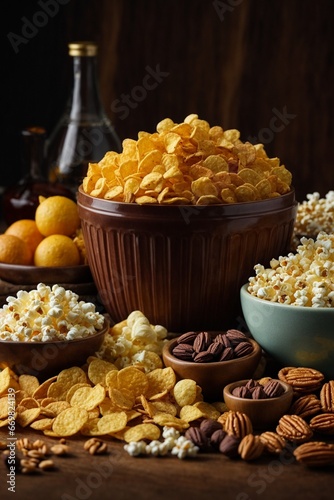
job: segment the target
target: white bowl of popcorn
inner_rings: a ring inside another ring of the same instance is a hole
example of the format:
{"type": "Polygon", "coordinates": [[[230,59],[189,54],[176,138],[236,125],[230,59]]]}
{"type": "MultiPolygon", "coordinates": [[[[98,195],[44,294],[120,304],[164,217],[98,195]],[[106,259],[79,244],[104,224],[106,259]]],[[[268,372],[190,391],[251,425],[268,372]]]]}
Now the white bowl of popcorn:
{"type": "Polygon", "coordinates": [[[316,240],[308,238],[302,238],[296,252],[272,261],[267,269],[259,264],[255,266],[256,275],[249,278],[249,282],[241,288],[240,295],[243,314],[250,332],[254,338],[270,356],[286,366],[308,366],[323,372],[326,377],[333,378],[334,372],[334,235],[320,232],[316,240]]]}
{"type": "Polygon", "coordinates": [[[37,376],[41,380],[56,374],[61,370],[70,366],[82,366],[86,361],[87,357],[98,351],[102,344],[109,327],[109,323],[102,314],[96,311],[93,303],[81,301],[77,294],[58,285],[48,286],[41,283],[32,291],[20,291],[14,296],[7,297],[7,302],[0,310],[0,369],[7,367],[11,368],[16,374],[28,374],[37,376]]]}

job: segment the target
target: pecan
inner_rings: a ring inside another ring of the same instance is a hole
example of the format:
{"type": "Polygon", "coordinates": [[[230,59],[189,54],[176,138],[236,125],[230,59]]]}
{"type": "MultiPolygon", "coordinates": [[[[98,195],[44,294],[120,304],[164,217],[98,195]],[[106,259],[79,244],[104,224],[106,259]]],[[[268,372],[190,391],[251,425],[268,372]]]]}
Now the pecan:
{"type": "Polygon", "coordinates": [[[250,399],[252,396],[252,395],[249,389],[245,386],[237,386],[239,387],[235,387],[232,391],[232,395],[242,398],[246,398],[250,399]]]}
{"type": "Polygon", "coordinates": [[[107,450],[107,443],[106,443],[101,440],[94,437],[89,439],[84,443],[84,449],[86,450],[92,455],[105,453],[107,450]]]}
{"type": "Polygon", "coordinates": [[[234,435],[230,435],[226,434],[223,438],[220,443],[219,448],[220,453],[224,454],[230,458],[237,458],[238,456],[238,449],[240,442],[240,437],[234,435]]]}
{"type": "Polygon", "coordinates": [[[200,424],[200,428],[203,433],[208,437],[209,437],[217,430],[223,429],[221,423],[216,420],[209,418],[205,418],[200,424]]]}
{"type": "Polygon", "coordinates": [[[320,398],[322,410],[325,412],[330,412],[334,413],[334,380],[331,380],[330,382],[324,383],[321,389],[320,394],[320,398]]]}
{"type": "Polygon", "coordinates": [[[223,345],[225,347],[232,347],[232,343],[231,342],[227,336],[226,334],[221,333],[217,335],[214,340],[214,343],[219,343],[223,345]]]}
{"type": "Polygon", "coordinates": [[[191,331],[180,335],[177,339],[177,343],[180,344],[190,344],[192,345],[197,335],[197,333],[193,331],[191,331]]]}
{"type": "Polygon", "coordinates": [[[175,346],[172,351],[172,354],[179,359],[181,359],[187,361],[192,361],[192,358],[194,351],[193,347],[191,345],[184,343],[175,346]]]}
{"type": "Polygon", "coordinates": [[[309,425],[310,425],[311,430],[319,433],[330,434],[330,435],[334,434],[334,413],[323,413],[313,417],[310,421],[309,425]]]}
{"type": "Polygon", "coordinates": [[[249,340],[247,336],[242,332],[236,329],[228,329],[226,333],[227,338],[229,339],[232,344],[232,345],[236,345],[240,343],[245,341],[249,342],[249,340]]]}
{"type": "Polygon", "coordinates": [[[232,347],[226,347],[223,351],[219,359],[219,361],[227,361],[234,358],[234,351],[232,347]]]}
{"type": "Polygon", "coordinates": [[[272,431],[266,431],[266,432],[261,433],[260,438],[264,445],[266,450],[270,453],[274,453],[278,454],[279,453],[284,449],[286,445],[286,441],[283,437],[272,431]]]}
{"type": "Polygon", "coordinates": [[[306,421],[297,415],[284,415],[279,421],[276,431],[279,435],[290,441],[295,442],[305,442],[312,438],[313,432],[309,426],[306,421]]]}
{"type": "Polygon", "coordinates": [[[297,461],[307,466],[312,467],[320,467],[328,465],[332,465],[334,462],[334,445],[327,443],[319,441],[312,441],[301,445],[296,448],[293,453],[297,461]]]}
{"type": "Polygon", "coordinates": [[[210,438],[210,442],[211,446],[215,449],[219,449],[220,444],[223,439],[227,434],[222,428],[213,432],[213,433],[210,438]]]}
{"type": "Polygon", "coordinates": [[[195,363],[203,363],[212,361],[214,357],[213,354],[207,351],[201,351],[203,352],[198,352],[193,359],[195,363]]]}
{"type": "Polygon", "coordinates": [[[253,347],[251,343],[242,341],[244,342],[237,343],[239,344],[234,347],[234,353],[236,356],[237,357],[243,357],[248,355],[253,351],[253,347]]]}
{"type": "Polygon", "coordinates": [[[316,390],[320,388],[324,379],[324,375],[319,371],[312,368],[296,367],[285,367],[278,372],[278,378],[282,381],[286,382],[292,386],[295,393],[300,394],[306,394],[315,392],[316,390]]]}
{"type": "Polygon", "coordinates": [[[224,349],[224,345],[222,343],[216,342],[212,342],[208,347],[207,352],[210,352],[215,358],[218,357],[218,359],[220,355],[224,349]]]}
{"type": "Polygon", "coordinates": [[[266,399],[267,397],[266,393],[264,391],[262,386],[260,385],[256,387],[255,387],[250,390],[252,400],[253,399],[266,399]]]}
{"type": "Polygon", "coordinates": [[[253,430],[251,421],[248,416],[244,413],[237,411],[229,411],[227,415],[224,428],[229,435],[233,435],[242,438],[246,435],[252,433],[253,430]]]}
{"type": "Polygon", "coordinates": [[[208,438],[202,430],[198,427],[197,427],[192,426],[187,429],[185,433],[185,437],[201,450],[205,450],[209,447],[209,442],[208,438]]]}
{"type": "Polygon", "coordinates": [[[285,390],[281,383],[277,380],[272,379],[263,386],[263,390],[268,397],[272,398],[281,396],[285,391],[285,390]]]}
{"type": "Polygon", "coordinates": [[[206,351],[211,342],[211,339],[209,333],[204,331],[198,333],[193,343],[193,347],[196,353],[199,353],[203,351],[206,351]]]}
{"type": "Polygon", "coordinates": [[[238,452],[243,460],[248,460],[246,461],[254,460],[260,457],[263,452],[265,447],[259,436],[254,436],[253,434],[249,434],[244,436],[241,441],[238,448],[238,452]]]}
{"type": "Polygon", "coordinates": [[[314,394],[309,394],[302,396],[295,400],[295,401],[290,408],[289,413],[298,415],[302,418],[306,418],[315,415],[321,411],[321,403],[318,397],[314,394]]]}

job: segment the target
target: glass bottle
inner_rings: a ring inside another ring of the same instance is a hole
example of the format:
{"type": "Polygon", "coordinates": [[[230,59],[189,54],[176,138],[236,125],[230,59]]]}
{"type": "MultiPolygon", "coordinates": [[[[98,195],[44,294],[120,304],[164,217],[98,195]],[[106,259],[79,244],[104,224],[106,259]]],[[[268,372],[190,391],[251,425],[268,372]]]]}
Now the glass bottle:
{"type": "Polygon", "coordinates": [[[78,187],[86,174],[89,162],[97,162],[101,160],[107,151],[121,151],[121,143],[111,123],[104,110],[100,96],[97,75],[97,55],[98,49],[96,44],[92,42],[69,43],[69,54],[73,59],[73,85],[71,97],[68,106],[51,136],[47,146],[48,177],[51,182],[59,182],[71,188],[75,194],[78,187]]]}
{"type": "Polygon", "coordinates": [[[15,184],[5,189],[2,200],[3,214],[3,218],[7,226],[20,219],[34,219],[36,209],[39,204],[39,195],[46,196],[61,195],[75,199],[72,192],[64,186],[59,184],[50,184],[43,174],[44,154],[45,150],[46,130],[42,127],[34,126],[24,129],[21,133],[21,140],[22,166],[23,170],[21,179],[15,184]]]}

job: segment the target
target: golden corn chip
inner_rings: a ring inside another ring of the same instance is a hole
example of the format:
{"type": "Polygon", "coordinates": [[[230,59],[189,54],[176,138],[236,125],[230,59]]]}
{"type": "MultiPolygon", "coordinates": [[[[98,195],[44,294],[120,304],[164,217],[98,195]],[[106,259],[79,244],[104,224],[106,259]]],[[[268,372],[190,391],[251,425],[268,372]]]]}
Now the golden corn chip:
{"type": "Polygon", "coordinates": [[[12,388],[16,390],[19,390],[19,385],[16,379],[17,378],[16,376],[9,367],[5,367],[1,372],[0,370],[0,396],[6,393],[9,388],[12,388]]]}
{"type": "Polygon", "coordinates": [[[183,419],[173,415],[169,413],[157,413],[157,414],[153,416],[153,421],[157,424],[163,427],[163,426],[172,427],[180,431],[181,431],[188,428],[189,426],[188,422],[183,419]]]}
{"type": "Polygon", "coordinates": [[[203,166],[206,168],[210,169],[213,173],[224,172],[224,171],[228,172],[228,164],[224,158],[222,156],[218,155],[209,155],[203,162],[203,166]]]}
{"type": "Polygon", "coordinates": [[[160,436],[161,432],[159,428],[155,424],[150,423],[139,424],[135,426],[129,428],[124,434],[124,440],[129,443],[130,442],[137,442],[143,440],[158,440],[160,436]]]}
{"type": "Polygon", "coordinates": [[[0,419],[4,419],[7,418],[8,414],[8,397],[6,396],[1,398],[0,399],[0,419]]]}
{"type": "MultiPolygon", "coordinates": [[[[78,383],[76,384],[75,384],[71,387],[68,390],[66,394],[66,399],[65,399],[69,404],[73,395],[79,387],[90,387],[90,384],[86,383],[78,383]]],[[[51,400],[50,402],[52,402],[51,400]]]]}
{"type": "Polygon", "coordinates": [[[242,185],[237,187],[235,191],[235,195],[236,197],[238,202],[248,202],[253,201],[256,199],[256,195],[254,191],[251,187],[251,185],[248,185],[244,184],[242,185]]]}
{"type": "Polygon", "coordinates": [[[240,131],[236,129],[227,129],[229,130],[225,130],[223,136],[224,134],[224,139],[228,141],[229,142],[233,143],[237,142],[240,138],[240,131]]]}
{"type": "Polygon", "coordinates": [[[130,176],[136,174],[138,171],[138,162],[135,160],[127,160],[123,162],[122,162],[119,167],[120,176],[124,179],[125,179],[130,176]]]}
{"type": "Polygon", "coordinates": [[[170,367],[165,368],[158,368],[146,374],[148,382],[148,386],[146,396],[147,398],[151,398],[154,395],[160,393],[164,391],[170,391],[174,386],[176,382],[176,376],[174,370],[170,367]]]}
{"type": "Polygon", "coordinates": [[[97,180],[97,181],[94,188],[91,192],[91,196],[102,198],[103,198],[106,193],[108,190],[109,186],[108,186],[106,178],[102,177],[97,180]]]}
{"type": "Polygon", "coordinates": [[[174,197],[168,198],[170,197],[165,197],[164,204],[171,205],[187,205],[190,203],[189,199],[185,197],[176,196],[174,197]]]}
{"type": "Polygon", "coordinates": [[[67,368],[59,372],[57,379],[58,382],[62,382],[70,387],[72,385],[76,383],[85,382],[87,382],[87,378],[86,374],[83,369],[77,366],[72,366],[74,367],[67,368]]]}
{"type": "Polygon", "coordinates": [[[131,410],[135,402],[135,398],[134,394],[129,391],[131,390],[127,390],[123,388],[120,390],[116,388],[111,388],[109,391],[109,396],[112,404],[123,410],[131,410]]]}
{"type": "Polygon", "coordinates": [[[19,385],[22,391],[23,390],[29,396],[33,396],[34,392],[38,388],[40,384],[38,378],[34,376],[25,374],[23,374],[19,376],[19,385]]]}
{"type": "Polygon", "coordinates": [[[121,201],[121,196],[123,193],[123,186],[115,185],[117,186],[115,186],[108,190],[104,196],[105,199],[110,200],[116,200],[121,201]]]}
{"type": "Polygon", "coordinates": [[[17,404],[20,403],[21,400],[29,396],[25,391],[21,390],[17,390],[15,393],[15,400],[17,404]]]}
{"type": "Polygon", "coordinates": [[[88,415],[89,419],[96,418],[100,416],[100,408],[98,407],[97,407],[93,408],[94,409],[88,411],[88,415]]]}
{"type": "Polygon", "coordinates": [[[107,156],[109,156],[107,152],[105,156],[99,163],[89,163],[88,165],[87,172],[87,176],[92,177],[95,175],[99,176],[101,172],[101,167],[103,166],[103,162],[107,156]]]}
{"type": "Polygon", "coordinates": [[[251,143],[248,142],[244,143],[239,142],[234,146],[233,151],[238,154],[239,162],[239,166],[240,168],[245,167],[253,163],[256,157],[256,151],[254,147],[251,143]]]}
{"type": "Polygon", "coordinates": [[[7,417],[6,419],[0,420],[0,428],[3,427],[5,427],[6,426],[7,428],[9,421],[7,417]]]}
{"type": "Polygon", "coordinates": [[[209,131],[209,137],[216,142],[223,138],[224,134],[223,128],[220,126],[212,126],[209,131]]]}
{"type": "Polygon", "coordinates": [[[146,154],[142,159],[139,164],[138,168],[138,172],[144,174],[149,174],[155,166],[161,164],[162,153],[158,150],[153,150],[146,154]]]}
{"type": "Polygon", "coordinates": [[[24,410],[24,411],[17,414],[16,419],[17,424],[21,426],[21,427],[25,427],[29,425],[35,420],[38,418],[41,412],[41,408],[39,407],[35,407],[37,408],[32,408],[24,410]]]}
{"type": "Polygon", "coordinates": [[[167,401],[153,401],[155,402],[150,402],[151,408],[153,408],[156,414],[157,413],[167,413],[173,415],[171,416],[176,416],[177,414],[177,408],[174,404],[167,401]]]}
{"type": "Polygon", "coordinates": [[[116,152],[112,151],[108,151],[104,156],[98,163],[98,164],[89,164],[89,168],[92,165],[92,173],[94,173],[96,166],[97,165],[101,168],[102,166],[102,168],[109,165],[114,163],[118,156],[116,152]]]}
{"type": "Polygon", "coordinates": [[[150,401],[158,401],[163,399],[168,394],[168,390],[165,390],[159,393],[154,394],[151,396],[149,398],[150,401]]]}
{"type": "Polygon", "coordinates": [[[272,186],[268,179],[263,179],[256,184],[256,188],[261,198],[261,199],[265,199],[269,197],[271,192],[272,186]]]}
{"type": "Polygon", "coordinates": [[[23,398],[20,402],[20,405],[25,407],[26,409],[33,408],[38,408],[40,405],[36,399],[32,397],[25,397],[27,398],[23,398]]]}
{"type": "Polygon", "coordinates": [[[212,205],[221,204],[221,200],[216,196],[212,195],[203,195],[205,196],[200,196],[196,202],[196,205],[212,205]]]}
{"type": "Polygon", "coordinates": [[[213,176],[213,172],[209,169],[205,167],[202,165],[195,164],[191,166],[189,170],[189,174],[193,181],[195,181],[199,179],[207,177],[209,178],[213,176]]]}
{"type": "Polygon", "coordinates": [[[150,140],[149,134],[145,133],[141,133],[141,136],[139,132],[138,136],[139,138],[136,144],[136,149],[138,156],[138,160],[142,160],[147,154],[155,149],[154,143],[150,140]]]}
{"type": "Polygon", "coordinates": [[[232,184],[237,187],[242,186],[244,184],[244,180],[237,174],[232,172],[228,175],[230,176],[231,184],[232,184]]]}
{"type": "Polygon", "coordinates": [[[183,174],[181,170],[180,170],[178,166],[173,166],[167,169],[163,175],[164,180],[165,179],[168,179],[169,181],[174,183],[179,182],[183,180],[183,174]]]}
{"type": "Polygon", "coordinates": [[[181,140],[181,137],[177,134],[172,132],[168,132],[164,137],[164,143],[167,153],[175,153],[177,147],[181,140]]]}
{"type": "Polygon", "coordinates": [[[149,417],[153,417],[153,416],[156,412],[153,405],[146,399],[144,395],[141,395],[140,397],[140,401],[143,408],[145,415],[146,413],[149,417]]]}
{"type": "Polygon", "coordinates": [[[49,387],[47,392],[47,396],[53,398],[57,400],[66,400],[66,398],[67,392],[70,387],[70,384],[66,384],[65,382],[54,381],[49,387]]]}
{"type": "Polygon", "coordinates": [[[140,205],[149,204],[153,204],[157,203],[157,199],[151,196],[141,196],[135,199],[136,203],[140,205]]]}
{"type": "Polygon", "coordinates": [[[101,173],[102,177],[106,179],[109,187],[110,186],[111,188],[112,182],[112,181],[116,179],[115,172],[115,165],[113,164],[111,165],[107,165],[102,167],[101,169],[101,173]]]}
{"type": "Polygon", "coordinates": [[[119,411],[119,408],[113,403],[112,402],[109,397],[107,397],[100,403],[99,408],[99,410],[102,416],[119,411]]]}
{"type": "Polygon", "coordinates": [[[174,122],[169,118],[165,118],[157,124],[156,129],[158,133],[168,132],[174,126],[174,122]]]}
{"type": "Polygon", "coordinates": [[[105,433],[99,430],[98,427],[98,423],[100,420],[99,416],[94,418],[91,418],[84,424],[80,430],[80,434],[84,435],[85,436],[101,436],[105,434],[105,433]]]}
{"type": "Polygon", "coordinates": [[[74,406],[78,407],[83,408],[87,411],[91,410],[101,404],[105,397],[106,393],[106,389],[100,384],[98,384],[93,387],[84,387],[78,388],[73,395],[70,401],[71,406],[74,406]]]}
{"type": "Polygon", "coordinates": [[[87,175],[83,180],[83,188],[85,192],[89,194],[94,190],[96,182],[101,177],[98,175],[92,176],[88,176],[88,173],[87,175]]]}
{"type": "Polygon", "coordinates": [[[203,412],[200,409],[193,405],[187,405],[183,407],[182,407],[180,411],[180,418],[185,421],[188,422],[194,421],[204,416],[203,412]]]}
{"type": "Polygon", "coordinates": [[[140,188],[141,179],[135,178],[130,178],[125,181],[124,188],[124,202],[129,203],[133,201],[134,197],[138,192],[140,188]]]}
{"type": "Polygon", "coordinates": [[[191,379],[182,379],[176,383],[173,389],[172,393],[177,404],[181,407],[188,405],[192,405],[196,398],[197,392],[196,385],[197,385],[195,381],[191,379]]]}
{"type": "Polygon", "coordinates": [[[289,192],[290,188],[288,184],[281,180],[281,178],[277,177],[276,184],[276,191],[281,195],[285,194],[289,192]]]}
{"type": "Polygon", "coordinates": [[[273,168],[272,169],[270,173],[271,175],[275,175],[284,183],[288,185],[290,185],[292,181],[292,175],[290,171],[288,171],[284,165],[280,165],[282,166],[277,166],[273,168]]]}
{"type": "Polygon", "coordinates": [[[235,190],[230,188],[225,188],[221,191],[220,195],[223,202],[228,203],[235,203],[237,202],[237,198],[235,194],[235,190]]]}
{"type": "Polygon", "coordinates": [[[54,420],[53,418],[41,418],[41,419],[33,421],[30,425],[31,428],[35,430],[42,430],[40,431],[48,430],[52,429],[52,425],[54,420]]]}
{"type": "Polygon", "coordinates": [[[145,175],[140,185],[140,188],[146,190],[157,190],[158,193],[162,190],[164,181],[163,175],[157,172],[152,172],[150,173],[145,175]]]}
{"type": "Polygon", "coordinates": [[[145,395],[148,389],[149,385],[149,381],[146,374],[139,369],[133,366],[129,366],[122,369],[117,373],[117,378],[118,388],[121,390],[125,389],[130,390],[132,394],[136,397],[141,395],[145,395]]]}
{"type": "Polygon", "coordinates": [[[170,132],[176,133],[182,137],[189,137],[192,131],[192,127],[188,124],[184,122],[184,123],[177,124],[173,126],[170,130],[170,132]]]}
{"type": "Polygon", "coordinates": [[[35,399],[41,399],[47,397],[47,393],[50,386],[53,383],[57,380],[57,376],[53,376],[46,380],[41,383],[39,387],[37,387],[32,395],[35,399]]]}
{"type": "Polygon", "coordinates": [[[161,159],[161,164],[165,167],[165,171],[167,171],[172,168],[179,168],[179,160],[177,155],[175,154],[169,154],[163,153],[161,159]]]}
{"type": "Polygon", "coordinates": [[[201,196],[208,195],[217,196],[218,194],[217,189],[211,180],[207,177],[201,177],[191,183],[191,190],[196,197],[200,198],[201,196]]]}
{"type": "Polygon", "coordinates": [[[122,141],[123,154],[133,156],[131,155],[135,155],[136,151],[136,142],[134,139],[126,138],[122,141]]]}
{"type": "Polygon", "coordinates": [[[216,409],[212,404],[202,401],[194,403],[194,406],[200,410],[203,414],[205,418],[215,419],[215,420],[219,418],[221,412],[216,409]]]}
{"type": "Polygon", "coordinates": [[[109,390],[114,387],[117,388],[118,388],[118,381],[117,376],[118,370],[116,369],[117,370],[112,370],[106,374],[105,379],[105,384],[106,386],[109,390]]]}
{"type": "Polygon", "coordinates": [[[116,366],[112,363],[98,358],[96,358],[90,362],[88,366],[88,377],[91,382],[95,385],[100,384],[106,387],[106,376],[110,371],[117,370],[116,366]]]}
{"type": "Polygon", "coordinates": [[[83,408],[77,406],[75,407],[71,407],[66,409],[57,415],[53,422],[52,427],[52,431],[58,436],[65,437],[74,435],[79,432],[84,425],[88,419],[88,415],[87,411],[83,408]]]}
{"type": "Polygon", "coordinates": [[[244,168],[240,170],[239,170],[238,174],[245,183],[248,183],[254,185],[254,186],[261,181],[261,176],[255,171],[250,168],[244,168]]]}
{"type": "Polygon", "coordinates": [[[114,432],[118,432],[122,430],[126,427],[127,423],[127,414],[123,411],[119,412],[116,412],[105,415],[101,417],[97,423],[98,430],[104,434],[109,434],[114,432]]]}
{"type": "Polygon", "coordinates": [[[50,397],[45,397],[47,398],[43,398],[36,400],[38,401],[41,408],[45,407],[49,404],[58,400],[55,399],[50,397]]]}
{"type": "Polygon", "coordinates": [[[138,411],[131,409],[133,410],[130,410],[126,411],[127,419],[128,422],[134,420],[139,417],[141,417],[141,413],[138,412],[138,411]]]}
{"type": "Polygon", "coordinates": [[[50,403],[46,406],[44,408],[51,415],[52,413],[55,418],[59,413],[70,407],[70,403],[66,401],[56,401],[50,403]]]}

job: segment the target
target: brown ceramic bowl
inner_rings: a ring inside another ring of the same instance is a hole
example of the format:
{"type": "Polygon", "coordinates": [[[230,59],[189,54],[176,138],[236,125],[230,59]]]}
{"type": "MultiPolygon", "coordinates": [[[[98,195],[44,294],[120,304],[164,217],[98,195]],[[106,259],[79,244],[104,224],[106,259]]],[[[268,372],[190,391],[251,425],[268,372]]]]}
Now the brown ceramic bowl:
{"type": "Polygon", "coordinates": [[[0,263],[0,279],[1,279],[13,284],[24,285],[36,285],[40,283],[48,284],[65,284],[88,283],[92,281],[92,276],[88,265],[53,267],[16,265],[12,264],[0,263]]]}
{"type": "Polygon", "coordinates": [[[173,332],[204,329],[217,330],[229,327],[241,314],[239,290],[253,272],[254,265],[260,262],[269,264],[269,260],[289,250],[296,212],[294,191],[280,197],[256,202],[200,206],[141,205],[115,202],[86,195],[79,186],[77,202],[89,265],[101,300],[107,311],[115,322],[123,320],[134,310],[139,309],[155,324],[161,324],[173,332]]]}
{"type": "Polygon", "coordinates": [[[252,422],[254,428],[269,429],[277,425],[278,421],[283,415],[287,413],[292,402],[293,395],[293,391],[291,386],[279,380],[280,384],[284,387],[285,391],[281,396],[275,398],[259,399],[251,399],[238,397],[232,394],[233,389],[246,384],[248,380],[241,380],[228,384],[224,389],[223,393],[225,402],[229,410],[238,411],[247,414],[252,422]]]}
{"type": "Polygon", "coordinates": [[[223,390],[225,385],[242,378],[251,377],[255,371],[259,363],[261,356],[261,348],[254,340],[250,340],[253,346],[253,350],[249,355],[227,361],[202,363],[181,360],[172,354],[173,349],[177,344],[177,338],[169,341],[164,345],[162,353],[164,364],[168,367],[172,367],[179,379],[189,378],[195,381],[201,387],[205,401],[223,401],[223,390]]]}
{"type": "Polygon", "coordinates": [[[109,328],[109,323],[106,319],[104,327],[91,336],[81,339],[69,341],[35,342],[0,341],[0,370],[8,366],[17,374],[29,374],[37,377],[41,381],[57,374],[63,369],[73,366],[80,366],[84,364],[89,356],[94,354],[101,346],[105,336],[109,328]]]}

